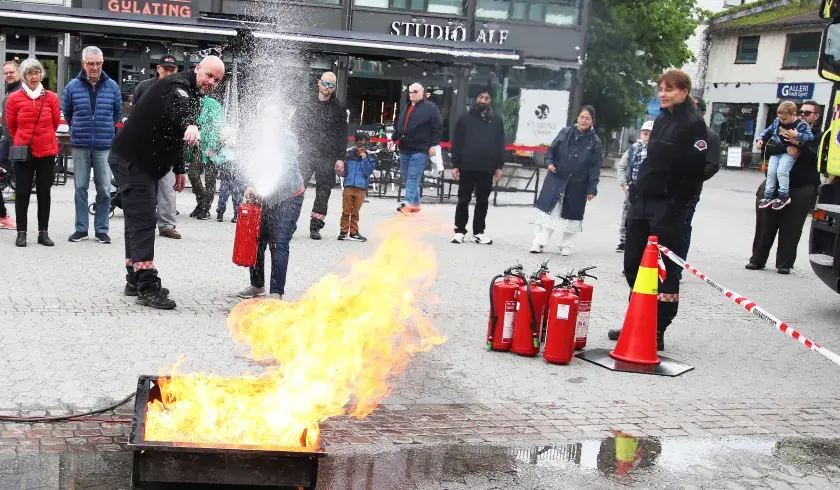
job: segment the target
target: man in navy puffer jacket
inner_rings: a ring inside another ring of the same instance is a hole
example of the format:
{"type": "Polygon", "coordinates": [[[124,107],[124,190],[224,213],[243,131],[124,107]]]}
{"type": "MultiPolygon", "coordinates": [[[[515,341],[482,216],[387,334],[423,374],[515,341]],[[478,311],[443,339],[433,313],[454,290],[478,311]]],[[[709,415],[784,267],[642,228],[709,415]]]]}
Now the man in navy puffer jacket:
{"type": "Polygon", "coordinates": [[[62,107],[65,119],[70,127],[70,141],[74,166],[75,194],[75,231],[68,239],[72,242],[77,242],[88,237],[89,218],[88,213],[88,195],[91,165],[93,169],[96,191],[94,229],[96,239],[101,243],[110,244],[109,229],[111,175],[108,163],[109,150],[115,134],[115,124],[122,120],[122,100],[119,85],[102,71],[103,57],[102,51],[94,46],[87,46],[82,52],[83,71],[65,87],[62,97],[62,107]]]}

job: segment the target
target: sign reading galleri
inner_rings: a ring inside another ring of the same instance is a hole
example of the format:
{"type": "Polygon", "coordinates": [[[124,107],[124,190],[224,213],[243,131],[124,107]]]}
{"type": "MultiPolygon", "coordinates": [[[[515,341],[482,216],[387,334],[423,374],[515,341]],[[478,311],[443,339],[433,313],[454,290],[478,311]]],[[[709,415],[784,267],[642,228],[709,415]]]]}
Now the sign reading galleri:
{"type": "Polygon", "coordinates": [[[524,146],[531,146],[550,145],[561,129],[566,126],[568,116],[570,91],[561,90],[544,90],[522,89],[520,95],[520,105],[515,143],[524,146]]]}

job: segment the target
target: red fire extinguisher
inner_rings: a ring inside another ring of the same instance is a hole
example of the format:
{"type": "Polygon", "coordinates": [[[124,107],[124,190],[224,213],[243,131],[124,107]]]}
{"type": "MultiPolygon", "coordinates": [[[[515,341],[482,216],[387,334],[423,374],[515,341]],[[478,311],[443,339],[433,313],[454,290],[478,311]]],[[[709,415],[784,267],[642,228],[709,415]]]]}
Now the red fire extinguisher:
{"type": "Polygon", "coordinates": [[[516,294],[518,290],[525,282],[521,277],[522,266],[518,265],[507,269],[503,274],[495,276],[491,282],[490,289],[490,313],[488,323],[487,340],[487,350],[504,351],[509,351],[511,347],[516,313],[516,294]]]}
{"type": "Polygon", "coordinates": [[[577,280],[574,285],[577,290],[580,301],[575,338],[575,349],[584,349],[586,345],[591,311],[592,300],[594,292],[594,286],[584,282],[584,277],[588,277],[597,280],[597,277],[591,275],[586,272],[593,269],[597,266],[591,266],[579,270],[577,274],[577,280]]]}
{"type": "Polygon", "coordinates": [[[249,267],[254,266],[256,262],[258,246],[258,240],[260,233],[262,218],[262,207],[252,201],[239,206],[233,254],[233,263],[240,266],[249,267]]]}
{"type": "Polygon", "coordinates": [[[543,354],[544,359],[549,363],[564,364],[571,362],[575,348],[575,335],[578,318],[578,311],[580,302],[579,298],[572,289],[571,280],[561,277],[562,284],[558,286],[551,295],[548,304],[548,313],[543,354]]]}
{"type": "Polygon", "coordinates": [[[515,317],[514,330],[511,351],[522,356],[536,356],[539,352],[540,346],[541,330],[548,292],[540,286],[539,274],[535,274],[517,291],[517,312],[515,317]]]}
{"type": "MultiPolygon", "coordinates": [[[[555,286],[555,279],[550,274],[548,267],[549,258],[540,265],[537,273],[539,277],[540,286],[546,290],[547,294],[551,293],[555,286]]],[[[546,300],[545,309],[543,313],[543,322],[541,326],[542,332],[540,341],[545,342],[546,327],[546,323],[548,316],[548,300],[546,300]]]]}

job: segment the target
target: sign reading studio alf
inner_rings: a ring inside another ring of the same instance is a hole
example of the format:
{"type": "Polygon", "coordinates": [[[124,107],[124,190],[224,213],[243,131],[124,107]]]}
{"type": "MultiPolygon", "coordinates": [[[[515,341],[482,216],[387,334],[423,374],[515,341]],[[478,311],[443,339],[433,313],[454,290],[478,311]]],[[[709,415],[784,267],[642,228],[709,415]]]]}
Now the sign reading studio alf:
{"type": "Polygon", "coordinates": [[[520,105],[515,143],[519,145],[528,146],[550,145],[561,129],[566,126],[569,104],[569,91],[541,90],[522,89],[520,96],[520,105]]]}
{"type": "MultiPolygon", "coordinates": [[[[463,26],[442,26],[434,24],[395,21],[391,24],[392,34],[400,36],[411,36],[422,38],[457,41],[463,42],[466,41],[467,31],[463,26]]],[[[481,29],[476,36],[475,42],[484,43],[496,44],[503,45],[507,39],[509,31],[505,30],[481,29]]]]}
{"type": "Polygon", "coordinates": [[[107,10],[114,12],[139,14],[140,15],[163,16],[188,18],[192,17],[191,0],[163,0],[159,1],[145,0],[107,0],[107,10]]]}

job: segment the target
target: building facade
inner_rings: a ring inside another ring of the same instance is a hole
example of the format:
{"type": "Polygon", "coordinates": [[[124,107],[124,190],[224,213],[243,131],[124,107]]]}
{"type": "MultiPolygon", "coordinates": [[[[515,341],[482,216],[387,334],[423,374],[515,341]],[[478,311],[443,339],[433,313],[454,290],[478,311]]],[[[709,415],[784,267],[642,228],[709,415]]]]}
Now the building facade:
{"type": "Polygon", "coordinates": [[[704,85],[704,98],[707,103],[707,124],[720,135],[725,146],[742,148],[744,163],[760,158],[755,149],[755,142],[762,131],[773,122],[779,102],[789,100],[800,104],[805,100],[814,99],[822,106],[822,115],[829,103],[831,83],[820,78],[816,72],[821,38],[826,22],[818,17],[817,6],[779,2],[713,19],[708,30],[708,64],[704,85]]]}
{"type": "Polygon", "coordinates": [[[105,72],[119,83],[128,109],[136,83],[153,75],[156,61],[165,53],[173,54],[184,69],[193,66],[203,54],[220,52],[227,62],[235,59],[235,50],[228,49],[246,31],[257,37],[276,37],[305,52],[312,75],[329,69],[338,73],[338,95],[350,110],[350,122],[356,125],[384,124],[393,120],[407,100],[407,85],[415,81],[425,84],[444,117],[445,140],[456,119],[482,87],[491,82],[497,89],[497,107],[506,121],[509,143],[532,145],[550,142],[580,102],[580,67],[584,58],[589,0],[314,0],[310,1],[196,0],[44,0],[36,3],[0,2],[0,54],[7,60],[37,56],[49,71],[44,86],[60,92],[69,79],[79,74],[81,49],[89,44],[99,46],[105,54],[105,72]],[[547,121],[531,106],[535,100],[547,101],[552,107],[547,121]],[[272,24],[276,18],[287,24],[280,32],[272,24]]]}

